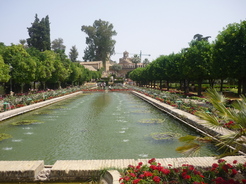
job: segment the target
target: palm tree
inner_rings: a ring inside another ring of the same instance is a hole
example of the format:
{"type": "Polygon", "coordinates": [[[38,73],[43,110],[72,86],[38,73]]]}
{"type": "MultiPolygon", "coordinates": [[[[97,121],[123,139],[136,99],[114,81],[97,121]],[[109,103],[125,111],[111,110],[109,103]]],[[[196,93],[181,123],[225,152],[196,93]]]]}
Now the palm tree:
{"type": "MultiPolygon", "coordinates": [[[[219,149],[226,148],[223,154],[219,155],[219,157],[230,156],[235,155],[241,152],[241,153],[246,151],[246,136],[245,138],[246,132],[246,97],[241,95],[241,100],[238,100],[232,103],[231,107],[226,107],[226,99],[223,95],[219,93],[214,89],[209,89],[207,92],[207,97],[210,102],[214,107],[213,113],[201,112],[197,114],[207,122],[205,123],[212,128],[221,129],[229,129],[226,134],[222,135],[218,135],[215,137],[213,139],[217,139],[218,143],[216,144],[221,148],[219,149]]],[[[191,136],[180,137],[180,141],[188,143],[185,146],[177,148],[176,150],[183,153],[193,153],[201,148],[201,143],[207,142],[212,140],[211,138],[205,137],[204,138],[191,136]]]]}

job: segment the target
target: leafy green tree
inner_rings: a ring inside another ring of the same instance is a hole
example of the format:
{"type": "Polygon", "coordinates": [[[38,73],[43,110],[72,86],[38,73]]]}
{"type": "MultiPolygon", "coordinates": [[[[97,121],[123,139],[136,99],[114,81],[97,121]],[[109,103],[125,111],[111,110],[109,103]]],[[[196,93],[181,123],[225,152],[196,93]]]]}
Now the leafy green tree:
{"type": "Polygon", "coordinates": [[[135,54],[132,59],[132,63],[135,63],[135,68],[137,68],[137,63],[140,63],[141,62],[141,58],[136,54],[135,54]]]}
{"type": "MultiPolygon", "coordinates": [[[[150,66],[146,68],[150,69],[148,71],[148,78],[150,78],[154,83],[154,89],[156,86],[156,81],[158,80],[160,81],[160,85],[162,86],[162,82],[163,80],[167,80],[168,82],[168,78],[166,74],[166,66],[168,61],[166,56],[161,56],[158,58],[149,65],[147,66],[150,66]]],[[[152,84],[151,85],[152,87],[152,84]]]]}
{"type": "Polygon", "coordinates": [[[143,64],[148,65],[150,62],[146,57],[143,61],[143,64]]]}
{"type": "Polygon", "coordinates": [[[62,38],[58,38],[58,39],[53,40],[51,45],[52,51],[53,49],[56,53],[56,51],[61,51],[65,52],[66,47],[63,43],[63,39],[62,38]]]}
{"type": "Polygon", "coordinates": [[[37,66],[35,61],[26,51],[23,47],[22,45],[14,45],[6,47],[6,48],[3,54],[3,56],[5,63],[12,67],[11,75],[12,79],[15,83],[20,85],[21,89],[21,92],[23,92],[23,88],[25,84],[29,84],[31,82],[35,79],[36,67],[37,66]]]}
{"type": "Polygon", "coordinates": [[[9,65],[4,63],[3,57],[0,55],[0,82],[8,82],[10,78],[9,71],[10,73],[10,67],[9,65]]]}
{"type": "Polygon", "coordinates": [[[114,46],[116,42],[116,41],[111,38],[117,34],[115,30],[113,30],[113,25],[106,21],[102,21],[101,19],[94,21],[93,26],[87,26],[83,25],[81,29],[84,32],[88,35],[86,38],[86,42],[87,46],[84,52],[84,57],[82,58],[86,61],[103,61],[104,68],[106,68],[106,61],[110,59],[109,58],[114,52],[114,46]]]}
{"type": "Polygon", "coordinates": [[[50,50],[50,25],[49,18],[47,15],[46,17],[41,19],[41,22],[39,19],[36,13],[34,22],[33,22],[31,27],[27,28],[28,29],[29,37],[31,37],[27,39],[28,46],[30,47],[34,47],[39,50],[41,51],[50,50]]]}
{"type": "Polygon", "coordinates": [[[72,46],[72,48],[71,48],[69,53],[69,57],[72,62],[76,62],[78,57],[78,52],[76,46],[74,46],[76,45],[72,46]]]}
{"type": "Polygon", "coordinates": [[[47,51],[41,52],[41,56],[39,65],[38,70],[38,81],[40,81],[42,83],[43,89],[46,89],[46,82],[52,78],[52,75],[55,70],[55,61],[57,57],[57,54],[53,51],[49,50],[45,50],[47,51]]]}
{"type": "Polygon", "coordinates": [[[224,72],[223,76],[221,73],[220,78],[225,79],[223,78],[229,77],[238,79],[239,82],[238,87],[238,93],[241,94],[241,84],[243,84],[243,89],[242,93],[246,95],[246,59],[245,61],[246,55],[246,49],[245,51],[246,43],[246,21],[242,21],[239,23],[235,23],[227,25],[227,27],[217,35],[214,48],[215,61],[219,67],[218,68],[220,72],[224,72]]]}
{"type": "Polygon", "coordinates": [[[35,60],[37,67],[36,66],[35,80],[34,78],[33,85],[34,89],[36,89],[36,85],[35,87],[36,82],[40,82],[43,80],[40,80],[46,76],[43,76],[44,72],[44,66],[42,66],[42,61],[43,57],[42,52],[41,52],[35,48],[33,47],[29,47],[27,48],[26,49],[26,50],[31,57],[32,57],[34,61],[35,60]]]}
{"type": "Polygon", "coordinates": [[[24,46],[26,44],[26,40],[25,39],[21,39],[19,40],[20,44],[24,46]]]}
{"type": "MultiPolygon", "coordinates": [[[[48,54],[49,58],[46,58],[46,61],[48,65],[50,61],[52,62],[53,66],[52,70],[48,70],[50,73],[51,71],[51,77],[47,80],[48,86],[49,88],[53,88],[53,89],[57,88],[61,88],[62,84],[68,79],[71,72],[70,66],[71,62],[70,60],[66,58],[66,55],[62,55],[63,51],[60,52],[62,53],[57,53],[53,51],[44,51],[48,54]]],[[[60,51],[59,49],[58,52],[60,51]]]]}
{"type": "Polygon", "coordinates": [[[189,45],[191,46],[187,49],[187,50],[184,55],[185,56],[184,61],[184,66],[186,73],[187,79],[190,80],[196,80],[198,84],[198,95],[201,96],[201,91],[202,81],[209,78],[211,63],[212,65],[211,54],[211,46],[209,42],[204,40],[199,41],[197,40],[192,40],[189,45]]]}
{"type": "Polygon", "coordinates": [[[68,82],[72,84],[73,86],[75,83],[79,83],[79,79],[82,74],[82,72],[81,65],[78,63],[71,62],[70,68],[71,70],[71,72],[68,79],[68,82]]]}
{"type": "Polygon", "coordinates": [[[139,86],[143,84],[141,83],[145,80],[144,75],[145,72],[146,74],[146,69],[144,68],[138,68],[134,69],[133,71],[131,71],[129,75],[130,79],[133,79],[131,80],[136,81],[139,86]]]}
{"type": "Polygon", "coordinates": [[[117,64],[113,64],[115,65],[112,65],[112,70],[117,72],[121,70],[122,70],[122,65],[117,64]]]}

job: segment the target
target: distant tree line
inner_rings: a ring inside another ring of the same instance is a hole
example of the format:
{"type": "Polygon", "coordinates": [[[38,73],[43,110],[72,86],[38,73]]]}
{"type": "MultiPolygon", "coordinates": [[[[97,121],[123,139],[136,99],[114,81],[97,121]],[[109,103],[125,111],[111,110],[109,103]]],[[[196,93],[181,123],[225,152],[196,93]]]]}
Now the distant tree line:
{"type": "Polygon", "coordinates": [[[246,21],[242,21],[239,23],[230,24],[219,33],[213,43],[208,43],[209,36],[205,37],[200,34],[196,34],[190,43],[188,48],[184,48],[178,53],[173,53],[169,55],[162,55],[144,68],[138,68],[132,71],[129,76],[140,85],[150,85],[156,88],[156,82],[158,81],[161,87],[165,85],[169,90],[169,82],[179,82],[185,92],[189,93],[189,84],[194,83],[198,84],[198,95],[201,95],[202,88],[202,84],[205,80],[209,82],[210,86],[213,87],[214,83],[219,80],[221,85],[221,91],[222,89],[224,80],[232,79],[238,81],[238,94],[246,94],[246,21]]]}
{"type": "Polygon", "coordinates": [[[25,92],[31,88],[48,89],[46,88],[55,89],[61,87],[66,87],[70,85],[82,85],[85,81],[89,81],[92,79],[96,79],[101,77],[102,71],[91,71],[87,69],[77,61],[78,52],[75,45],[70,51],[69,58],[65,53],[65,47],[63,44],[63,39],[59,38],[51,42],[50,41],[50,28],[49,17],[47,16],[39,21],[37,14],[31,27],[27,28],[30,38],[25,40],[21,40],[19,45],[6,46],[4,43],[0,43],[0,85],[4,88],[7,94],[11,91],[18,92],[25,92]]]}

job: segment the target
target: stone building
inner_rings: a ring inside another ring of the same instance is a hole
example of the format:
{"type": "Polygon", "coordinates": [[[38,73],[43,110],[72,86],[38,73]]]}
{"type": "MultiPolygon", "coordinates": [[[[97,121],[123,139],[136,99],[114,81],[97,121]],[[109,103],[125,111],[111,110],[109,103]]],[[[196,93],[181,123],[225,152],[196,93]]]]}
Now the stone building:
{"type": "MultiPolygon", "coordinates": [[[[88,69],[93,71],[97,71],[102,68],[103,68],[103,62],[101,61],[90,61],[88,62],[80,62],[81,65],[85,66],[85,68],[89,68],[88,69]]],[[[109,68],[111,65],[109,61],[106,61],[106,66],[105,71],[109,71],[109,68]]]]}
{"type": "MultiPolygon", "coordinates": [[[[118,70],[117,73],[118,76],[125,77],[125,76],[128,72],[134,70],[137,66],[137,68],[141,67],[145,67],[146,65],[142,63],[138,63],[136,64],[132,62],[132,58],[129,57],[129,54],[126,50],[123,54],[123,57],[119,59],[119,63],[118,64],[122,66],[122,68],[119,72],[118,70]]],[[[110,70],[112,73],[116,73],[116,72],[111,69],[113,68],[110,68],[110,70]]]]}

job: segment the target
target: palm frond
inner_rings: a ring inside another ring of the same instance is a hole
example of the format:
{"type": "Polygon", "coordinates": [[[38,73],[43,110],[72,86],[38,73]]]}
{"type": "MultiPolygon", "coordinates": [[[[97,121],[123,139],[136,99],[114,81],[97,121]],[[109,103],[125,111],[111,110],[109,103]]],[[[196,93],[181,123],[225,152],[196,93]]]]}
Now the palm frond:
{"type": "Polygon", "coordinates": [[[190,156],[196,154],[199,150],[201,146],[200,144],[194,143],[189,143],[191,144],[187,144],[181,147],[176,148],[176,152],[177,151],[188,156],[190,156]]]}
{"type": "Polygon", "coordinates": [[[216,116],[208,114],[209,113],[203,112],[197,112],[197,115],[201,118],[206,121],[206,124],[214,128],[220,128],[221,126],[221,125],[218,118],[216,116]]]}
{"type": "Polygon", "coordinates": [[[220,103],[225,103],[226,100],[224,96],[218,92],[216,92],[218,91],[212,88],[211,88],[207,90],[206,97],[209,99],[210,103],[215,104],[213,103],[218,103],[222,104],[220,103]]]}
{"type": "Polygon", "coordinates": [[[234,101],[232,104],[233,108],[234,108],[240,111],[246,111],[246,97],[243,95],[239,96],[241,97],[241,100],[234,101]]]}

